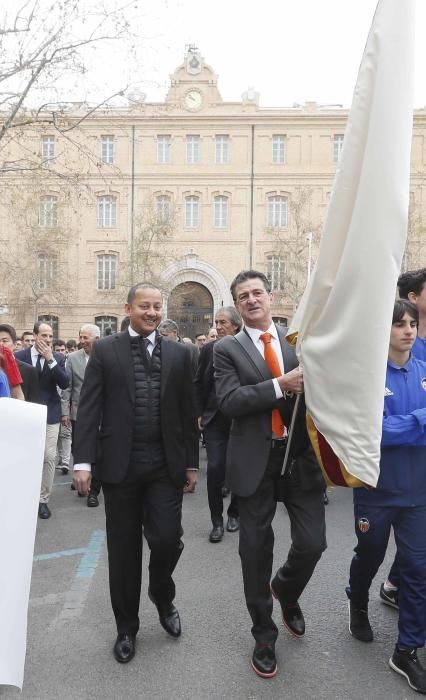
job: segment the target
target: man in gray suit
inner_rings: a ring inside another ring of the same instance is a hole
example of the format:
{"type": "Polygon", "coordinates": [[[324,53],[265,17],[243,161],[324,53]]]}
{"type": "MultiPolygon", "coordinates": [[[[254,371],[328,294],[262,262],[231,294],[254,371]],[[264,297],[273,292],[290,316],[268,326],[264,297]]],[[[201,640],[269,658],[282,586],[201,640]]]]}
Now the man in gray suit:
{"type": "MultiPolygon", "coordinates": [[[[69,380],[69,385],[63,392],[61,401],[62,409],[62,424],[67,427],[72,426],[72,436],[74,439],[74,431],[81,390],[86,368],[93,345],[100,338],[100,331],[99,327],[93,324],[85,324],[80,328],[79,335],[79,341],[81,349],[68,355],[66,366],[66,370],[69,380]]],[[[95,507],[99,505],[98,497],[100,489],[100,484],[95,478],[92,482],[87,499],[87,503],[88,507],[95,507]]]]}
{"type": "Polygon", "coordinates": [[[251,269],[238,274],[231,286],[234,302],[244,321],[244,329],[234,336],[227,336],[214,345],[216,394],[220,410],[232,420],[227,453],[227,485],[238,497],[240,521],[240,540],[239,547],[247,606],[253,622],[252,633],[256,641],[252,662],[253,670],[263,678],[273,677],[277,672],[275,646],[278,630],[272,619],[272,594],[280,603],[283,623],[292,635],[299,638],[304,637],[305,621],[298,601],[326,547],[323,493],[324,482],[306,431],[303,397],[295,419],[294,433],[289,449],[288,467],[284,477],[280,478],[287,447],[287,432],[292,420],[296,394],[303,394],[303,371],[298,365],[294,350],[286,343],[285,333],[272,322],[270,283],[263,273],[251,269]],[[285,562],[271,582],[274,537],[272,522],[276,509],[279,485],[279,499],[286,505],[290,521],[292,543],[285,562]]]}

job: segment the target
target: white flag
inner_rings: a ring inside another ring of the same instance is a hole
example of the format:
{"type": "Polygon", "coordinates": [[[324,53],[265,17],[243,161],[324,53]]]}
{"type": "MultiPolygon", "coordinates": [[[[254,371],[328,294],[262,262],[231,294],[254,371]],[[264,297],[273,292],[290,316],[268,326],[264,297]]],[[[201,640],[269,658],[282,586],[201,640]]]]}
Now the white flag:
{"type": "Polygon", "coordinates": [[[306,405],[311,420],[310,434],[327,477],[333,483],[353,486],[365,484],[375,486],[378,479],[386,366],[396,285],[405,246],[408,216],[413,109],[415,0],[379,0],[362,60],[347,126],[342,154],[335,180],[315,270],[292,322],[289,335],[298,334],[297,352],[304,369],[306,405]]]}
{"type": "Polygon", "coordinates": [[[13,685],[22,689],[26,648],[27,619],[35,535],[36,530],[46,430],[46,406],[7,398],[0,398],[0,438],[1,452],[0,473],[2,486],[0,500],[0,630],[0,685],[13,685]],[[15,497],[19,493],[18,504],[15,497]]]}

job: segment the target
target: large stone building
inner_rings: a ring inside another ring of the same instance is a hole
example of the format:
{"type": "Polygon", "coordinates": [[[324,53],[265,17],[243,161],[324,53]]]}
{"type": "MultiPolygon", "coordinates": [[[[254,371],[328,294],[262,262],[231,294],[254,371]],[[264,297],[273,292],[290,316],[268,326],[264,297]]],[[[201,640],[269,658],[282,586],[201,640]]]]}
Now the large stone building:
{"type": "MultiPolygon", "coordinates": [[[[313,262],[342,145],[348,112],[337,106],[322,106],[312,103],[281,109],[261,109],[257,93],[249,89],[239,102],[223,102],[214,73],[196,49],[189,49],[183,64],[174,73],[164,103],[147,103],[143,94],[132,94],[127,108],[98,110],[82,119],[84,106],[67,109],[57,123],[41,122],[25,128],[3,148],[3,164],[18,163],[19,167],[3,168],[0,205],[0,243],[1,249],[0,308],[3,320],[13,322],[19,330],[30,327],[36,318],[49,318],[61,338],[75,337],[82,322],[97,322],[103,330],[120,328],[125,292],[130,283],[151,278],[163,288],[167,315],[178,321],[183,336],[207,330],[218,307],[232,303],[229,282],[240,269],[252,267],[265,271],[273,284],[275,318],[285,320],[290,318],[303,290],[313,262]]],[[[416,110],[412,154],[412,209],[406,266],[425,264],[422,254],[423,217],[426,204],[425,172],[426,154],[426,110],[416,110]]]]}

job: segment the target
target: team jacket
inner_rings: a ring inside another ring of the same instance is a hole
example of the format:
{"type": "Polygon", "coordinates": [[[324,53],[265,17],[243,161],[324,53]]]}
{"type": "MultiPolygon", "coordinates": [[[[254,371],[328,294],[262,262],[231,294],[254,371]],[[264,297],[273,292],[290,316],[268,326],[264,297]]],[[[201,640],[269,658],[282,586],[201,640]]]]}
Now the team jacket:
{"type": "Polygon", "coordinates": [[[389,361],[387,367],[382,434],[380,472],[377,488],[368,490],[364,488],[354,490],[354,503],[385,506],[411,506],[426,505],[426,363],[412,356],[404,366],[400,367],[389,361]]]}

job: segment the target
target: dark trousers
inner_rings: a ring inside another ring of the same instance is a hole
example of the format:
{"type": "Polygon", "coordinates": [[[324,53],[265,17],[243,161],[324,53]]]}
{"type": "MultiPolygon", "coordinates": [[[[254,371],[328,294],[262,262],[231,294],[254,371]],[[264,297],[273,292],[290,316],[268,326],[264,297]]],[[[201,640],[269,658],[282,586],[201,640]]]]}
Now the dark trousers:
{"type": "MultiPolygon", "coordinates": [[[[245,596],[247,606],[253,623],[252,634],[257,641],[263,643],[274,642],[279,631],[272,619],[273,603],[270,588],[273,559],[274,533],[272,527],[272,522],[276,509],[275,491],[276,487],[276,480],[280,473],[283,461],[284,451],[279,448],[271,449],[270,457],[262,481],[254,494],[245,498],[239,496],[240,534],[239,552],[241,559],[245,596]]],[[[325,530],[325,515],[322,486],[308,492],[300,488],[296,470],[286,477],[285,502],[290,521],[292,542],[285,564],[278,571],[280,582],[280,597],[290,604],[297,601],[311,577],[317,563],[326,547],[325,530]]]]}
{"type": "Polygon", "coordinates": [[[426,616],[426,506],[408,507],[392,507],[355,504],[354,508],[355,518],[355,530],[358,541],[350,568],[348,595],[355,603],[361,606],[368,603],[369,591],[372,581],[383,561],[388,544],[391,529],[393,525],[397,549],[400,579],[399,584],[399,634],[397,644],[407,648],[421,648],[425,642],[426,616]]]}
{"type": "MultiPolygon", "coordinates": [[[[216,417],[208,423],[204,430],[207,458],[207,484],[208,500],[212,523],[215,525],[223,522],[223,500],[222,489],[224,485],[226,464],[226,453],[229,436],[229,422],[224,423],[220,418],[216,417]]],[[[227,512],[229,516],[238,517],[238,506],[237,497],[232,493],[230,503],[227,512]]]]}
{"type": "MultiPolygon", "coordinates": [[[[90,493],[95,495],[99,495],[101,488],[101,482],[92,475],[92,477],[90,489],[90,493]]],[[[75,432],[75,426],[76,422],[75,420],[71,420],[71,434],[72,438],[71,447],[71,453],[73,449],[73,448],[75,432]]]]}
{"type": "Polygon", "coordinates": [[[150,478],[115,485],[103,483],[105,503],[110,592],[112,606],[116,621],[118,633],[131,633],[136,634],[139,628],[139,611],[142,569],[142,538],[144,534],[150,549],[149,574],[149,590],[157,603],[169,603],[175,598],[175,586],[172,575],[183,548],[181,540],[182,489],[175,486],[167,475],[156,479],[151,474],[150,478]]]}

